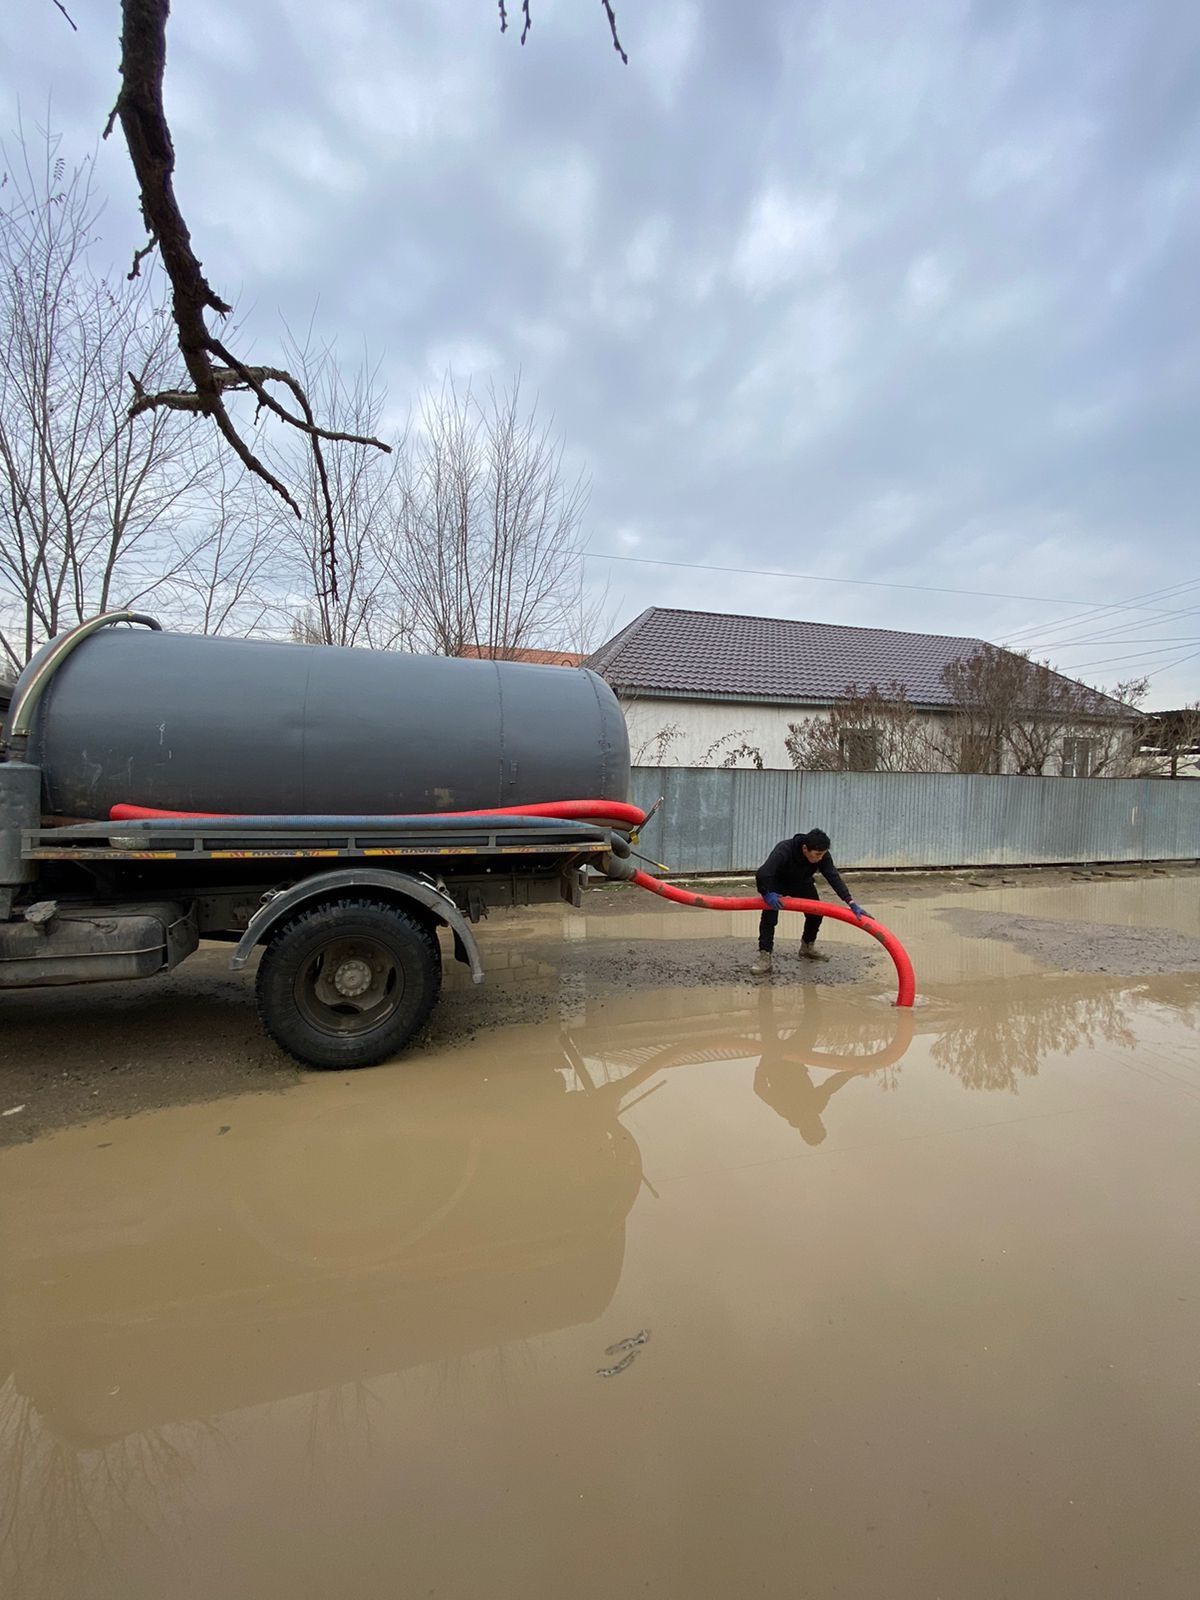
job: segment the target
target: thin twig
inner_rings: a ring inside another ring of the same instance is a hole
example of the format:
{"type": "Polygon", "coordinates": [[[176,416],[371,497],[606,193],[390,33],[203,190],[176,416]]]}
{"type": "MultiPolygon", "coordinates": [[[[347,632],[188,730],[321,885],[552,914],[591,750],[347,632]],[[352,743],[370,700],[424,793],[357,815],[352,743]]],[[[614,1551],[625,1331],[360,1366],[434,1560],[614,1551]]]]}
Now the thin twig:
{"type": "Polygon", "coordinates": [[[141,262],[152,253],[159,241],[152,235],[146,244],[135,251],[131,268],[127,276],[127,281],[132,281],[140,275],[141,262]]]}
{"type": "Polygon", "coordinates": [[[628,57],[619,39],[615,14],[610,0],[601,0],[609,25],[614,49],[619,55],[624,64],[628,66],[628,57]]]}
{"type": "Polygon", "coordinates": [[[505,0],[498,0],[500,27],[500,31],[502,34],[507,31],[508,21],[505,0]]]}
{"type": "Polygon", "coordinates": [[[532,27],[532,19],[530,9],[530,0],[522,0],[523,26],[520,42],[523,47],[532,27]]]}
{"type": "Polygon", "coordinates": [[[63,0],[54,0],[52,1],[74,31],[78,32],[78,27],[63,4],[63,0]]]}

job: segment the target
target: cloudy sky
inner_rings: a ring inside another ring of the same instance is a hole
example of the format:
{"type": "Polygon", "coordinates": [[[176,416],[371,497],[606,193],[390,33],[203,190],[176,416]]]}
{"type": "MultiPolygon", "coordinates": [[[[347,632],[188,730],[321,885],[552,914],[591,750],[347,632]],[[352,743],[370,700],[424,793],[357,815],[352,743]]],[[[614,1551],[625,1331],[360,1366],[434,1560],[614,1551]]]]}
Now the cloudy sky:
{"type": "MultiPolygon", "coordinates": [[[[1200,371],[1200,7],[1163,0],[616,0],[628,68],[614,55],[599,0],[534,0],[530,42],[500,33],[494,0],[174,0],[167,101],[178,152],[177,188],[210,278],[243,314],[256,359],[272,359],[284,318],[381,360],[395,416],[450,364],[458,377],[507,380],[519,367],[593,481],[588,525],[594,581],[608,581],[615,623],[654,603],[983,636],[1023,644],[1094,683],[1154,672],[1153,705],[1200,696],[1200,568],[1198,530],[1200,371]]],[[[51,111],[73,157],[93,146],[116,91],[118,0],[68,0],[77,34],[46,0],[7,0],[0,91],[4,129],[51,111]]],[[[98,158],[112,249],[121,259],[139,238],[124,148],[115,137],[98,158]]]]}

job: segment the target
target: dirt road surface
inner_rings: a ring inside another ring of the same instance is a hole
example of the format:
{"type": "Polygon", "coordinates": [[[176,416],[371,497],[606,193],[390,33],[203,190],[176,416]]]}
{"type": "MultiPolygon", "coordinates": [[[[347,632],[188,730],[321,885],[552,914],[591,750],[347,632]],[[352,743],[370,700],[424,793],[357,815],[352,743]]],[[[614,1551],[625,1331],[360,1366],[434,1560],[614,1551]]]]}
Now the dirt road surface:
{"type": "Polygon", "coordinates": [[[482,991],[455,969],[427,1035],[402,1059],[360,1074],[297,1073],[258,1033],[250,984],[213,948],[162,982],[0,996],[0,1434],[0,1591],[8,1600],[209,1597],[627,1597],[821,1596],[1040,1600],[1196,1593],[1200,1314],[1200,875],[1164,870],[853,881],[860,899],[906,941],[918,973],[918,1006],[898,1012],[887,956],[856,931],[826,924],[830,964],[814,968],[781,937],[772,979],[751,978],[755,921],[597,892],[584,915],[550,909],[488,923],[482,991]]]}

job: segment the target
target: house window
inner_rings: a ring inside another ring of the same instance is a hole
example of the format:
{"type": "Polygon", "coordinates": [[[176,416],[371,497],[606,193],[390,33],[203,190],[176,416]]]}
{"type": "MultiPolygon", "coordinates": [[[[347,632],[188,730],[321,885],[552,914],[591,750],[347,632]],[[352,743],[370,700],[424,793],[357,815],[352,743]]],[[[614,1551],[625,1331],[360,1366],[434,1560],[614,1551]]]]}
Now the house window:
{"type": "Polygon", "coordinates": [[[1095,742],[1088,738],[1068,737],[1063,741],[1062,773],[1063,777],[1087,777],[1091,775],[1093,765],[1095,742]]]}
{"type": "Polygon", "coordinates": [[[866,772],[878,770],[879,736],[878,730],[871,728],[845,730],[839,736],[839,750],[843,770],[866,772]]]}

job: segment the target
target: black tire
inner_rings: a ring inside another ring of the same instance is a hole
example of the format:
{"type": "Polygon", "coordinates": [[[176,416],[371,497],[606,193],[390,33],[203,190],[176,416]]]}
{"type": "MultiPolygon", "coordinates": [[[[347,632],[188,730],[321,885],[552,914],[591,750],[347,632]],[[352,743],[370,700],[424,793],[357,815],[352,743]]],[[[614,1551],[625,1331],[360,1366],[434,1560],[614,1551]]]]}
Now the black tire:
{"type": "Polygon", "coordinates": [[[277,930],[264,952],[257,973],[257,1002],[262,1025],[281,1048],[304,1065],[322,1070],[371,1066],[399,1052],[425,1022],[438,998],[442,976],[440,949],[433,929],[399,907],[375,900],[345,898],[300,911],[277,930]]]}

